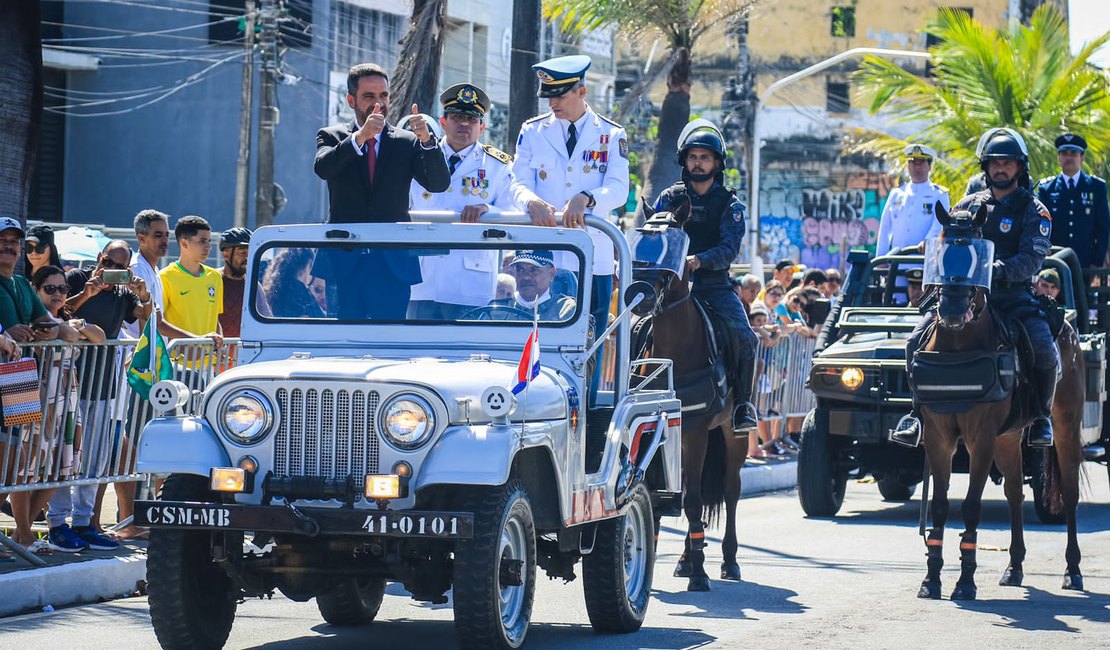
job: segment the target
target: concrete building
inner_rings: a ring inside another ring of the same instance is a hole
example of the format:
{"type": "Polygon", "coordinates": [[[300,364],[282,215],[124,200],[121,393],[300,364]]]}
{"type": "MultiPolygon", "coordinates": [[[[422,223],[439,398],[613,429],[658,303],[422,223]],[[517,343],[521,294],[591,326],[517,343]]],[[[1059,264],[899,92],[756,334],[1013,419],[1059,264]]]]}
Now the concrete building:
{"type": "MultiPolygon", "coordinates": [[[[903,182],[877,158],[842,153],[846,135],[853,128],[897,129],[853,103],[852,73],[858,68],[858,61],[848,61],[782,89],[768,101],[761,119],[762,142],[760,214],[764,260],[769,262],[788,257],[821,268],[842,265],[848,246],[874,246],[880,216],[889,190],[903,182]]],[[[1052,1],[1066,11],[1065,0],[961,0],[955,3],[938,0],[782,0],[757,3],[748,16],[731,24],[718,25],[699,40],[694,58],[695,82],[690,94],[693,113],[724,119],[729,113],[727,90],[734,86],[733,99],[738,100],[737,113],[728,118],[736,125],[736,165],[742,169],[741,191],[747,191],[751,112],[769,84],[848,49],[863,47],[924,51],[933,43],[923,29],[941,7],[964,9],[988,26],[1003,27],[1012,16],[1025,21],[1040,4],[1052,1]]],[[[925,75],[925,63],[905,58],[906,68],[925,75]]],[[[658,104],[666,88],[655,87],[651,96],[658,104]]],[[[904,134],[913,132],[903,124],[904,134]]]]}
{"type": "MultiPolygon", "coordinates": [[[[155,207],[177,217],[189,214],[204,216],[219,231],[232,225],[240,126],[245,0],[160,0],[156,2],[43,2],[46,112],[29,216],[44,221],[129,226],[137,211],[155,207]]],[[[346,71],[355,63],[373,61],[393,70],[412,9],[411,0],[274,0],[286,9],[280,24],[282,77],[276,93],[280,116],[276,131],[274,180],[283,189],[284,205],[274,218],[276,223],[318,222],[327,216],[326,186],[312,173],[316,132],[321,126],[353,119],[345,100],[346,71]]],[[[506,133],[512,14],[499,0],[450,0],[439,88],[468,79],[487,89],[494,104],[485,141],[510,150],[515,134],[506,133]]],[[[614,82],[612,31],[601,31],[570,43],[548,26],[537,50],[543,56],[584,51],[594,56],[590,90],[599,102],[611,102],[614,82]]],[[[255,108],[257,112],[258,57],[255,53],[255,108]]],[[[254,223],[254,200],[251,196],[248,226],[254,223]]],[[[438,105],[420,109],[438,116],[438,105]]],[[[255,162],[251,162],[253,192],[255,162]]]]}

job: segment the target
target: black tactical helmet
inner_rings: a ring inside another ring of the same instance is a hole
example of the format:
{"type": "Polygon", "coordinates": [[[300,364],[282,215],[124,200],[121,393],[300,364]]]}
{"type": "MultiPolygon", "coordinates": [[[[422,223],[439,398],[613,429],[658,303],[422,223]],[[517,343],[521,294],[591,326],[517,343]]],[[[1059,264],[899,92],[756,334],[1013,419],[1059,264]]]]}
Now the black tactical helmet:
{"type": "Polygon", "coordinates": [[[980,164],[985,165],[991,159],[1013,159],[1025,164],[1029,161],[1028,152],[1024,144],[1012,135],[1004,132],[998,132],[985,143],[980,159],[980,164]]]}
{"type": "Polygon", "coordinates": [[[219,244],[220,251],[241,246],[248,246],[252,235],[252,231],[246,228],[240,227],[235,227],[225,231],[220,235],[219,244]]]}
{"type": "Polygon", "coordinates": [[[703,148],[711,151],[717,156],[719,161],[723,164],[725,156],[725,151],[723,142],[718,132],[706,128],[694,131],[687,136],[680,144],[678,151],[678,161],[680,166],[685,166],[685,161],[686,153],[692,148],[703,148]]]}

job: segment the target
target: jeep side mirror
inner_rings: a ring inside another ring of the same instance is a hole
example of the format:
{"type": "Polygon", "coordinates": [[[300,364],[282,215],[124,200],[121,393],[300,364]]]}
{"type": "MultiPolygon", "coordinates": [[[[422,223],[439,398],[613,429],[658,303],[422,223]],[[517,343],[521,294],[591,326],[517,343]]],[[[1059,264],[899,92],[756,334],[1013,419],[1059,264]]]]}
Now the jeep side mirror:
{"type": "Polygon", "coordinates": [[[634,281],[628,287],[625,292],[624,299],[624,304],[629,307],[638,296],[640,300],[632,309],[633,313],[638,316],[645,316],[651,313],[654,308],[656,297],[656,292],[654,286],[647,282],[643,281],[634,281]]]}

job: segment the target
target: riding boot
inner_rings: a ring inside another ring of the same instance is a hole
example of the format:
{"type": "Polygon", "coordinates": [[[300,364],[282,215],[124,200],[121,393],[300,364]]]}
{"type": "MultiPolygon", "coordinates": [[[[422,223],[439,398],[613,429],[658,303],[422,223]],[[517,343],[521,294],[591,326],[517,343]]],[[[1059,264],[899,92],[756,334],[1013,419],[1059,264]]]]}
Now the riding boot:
{"type": "Polygon", "coordinates": [[[922,436],[922,425],[919,418],[919,412],[916,403],[912,408],[911,412],[901,418],[894,428],[888,431],[888,436],[891,442],[910,448],[916,448],[920,444],[922,436]]]}
{"type": "Polygon", "coordinates": [[[1053,443],[1053,428],[1051,418],[1052,407],[1056,388],[1057,373],[1056,366],[1035,370],[1038,394],[1041,398],[1037,404],[1040,408],[1040,413],[1033,421],[1028,430],[1028,445],[1036,447],[1050,447],[1053,443]]]}
{"type": "Polygon", "coordinates": [[[733,416],[733,435],[741,435],[758,428],[758,416],[754,401],[754,396],[756,365],[756,359],[753,358],[739,363],[734,389],[734,399],[736,404],[733,416]]]}

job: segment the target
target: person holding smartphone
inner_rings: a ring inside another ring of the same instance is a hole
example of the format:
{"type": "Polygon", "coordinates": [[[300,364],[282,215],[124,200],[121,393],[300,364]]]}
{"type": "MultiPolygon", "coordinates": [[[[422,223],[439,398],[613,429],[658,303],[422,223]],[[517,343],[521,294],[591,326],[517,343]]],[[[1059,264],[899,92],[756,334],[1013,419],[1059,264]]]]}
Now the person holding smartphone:
{"type": "Polygon", "coordinates": [[[74,341],[79,338],[78,332],[64,322],[58,322],[49,314],[26,278],[14,274],[16,264],[23,253],[24,231],[20,222],[10,217],[0,217],[0,325],[7,334],[18,343],[54,339],[74,341]]]}
{"type": "Polygon", "coordinates": [[[65,274],[70,293],[64,306],[77,318],[81,318],[100,327],[109,339],[118,339],[124,322],[133,323],[149,319],[152,309],[152,297],[143,278],[132,273],[129,268],[132,251],[129,243],[124,240],[114,240],[109,242],[98,256],[96,266],[91,270],[75,269],[65,274]]]}

